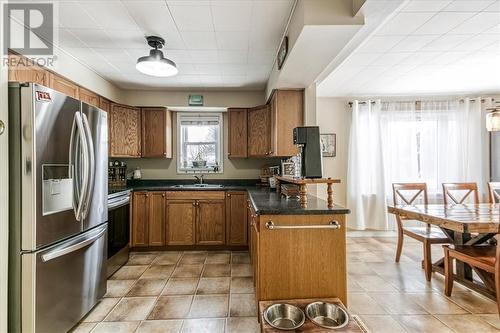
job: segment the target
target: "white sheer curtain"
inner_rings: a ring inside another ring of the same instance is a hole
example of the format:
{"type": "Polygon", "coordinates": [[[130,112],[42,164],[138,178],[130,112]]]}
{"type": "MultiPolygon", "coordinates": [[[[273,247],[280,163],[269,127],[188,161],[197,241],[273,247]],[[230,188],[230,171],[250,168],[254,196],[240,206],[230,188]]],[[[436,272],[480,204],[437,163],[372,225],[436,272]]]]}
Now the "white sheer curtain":
{"type": "Polygon", "coordinates": [[[481,106],[481,98],[473,100],[468,99],[412,102],[389,102],[370,104],[353,103],[352,123],[349,152],[348,171],[348,205],[352,212],[348,220],[348,227],[355,229],[373,229],[382,230],[393,229],[393,221],[388,222],[386,211],[386,202],[392,202],[392,182],[425,182],[428,186],[430,202],[442,202],[441,183],[446,182],[475,182],[479,184],[480,190],[484,191],[485,178],[484,165],[485,157],[484,148],[487,143],[483,131],[484,107],[481,106]]]}
{"type": "Polygon", "coordinates": [[[388,227],[385,194],[382,135],[381,130],[381,103],[378,99],[373,104],[370,100],[362,104],[357,101],[353,101],[352,114],[352,121],[350,135],[347,184],[347,204],[352,213],[348,216],[348,227],[357,230],[371,229],[384,230],[388,227]]]}

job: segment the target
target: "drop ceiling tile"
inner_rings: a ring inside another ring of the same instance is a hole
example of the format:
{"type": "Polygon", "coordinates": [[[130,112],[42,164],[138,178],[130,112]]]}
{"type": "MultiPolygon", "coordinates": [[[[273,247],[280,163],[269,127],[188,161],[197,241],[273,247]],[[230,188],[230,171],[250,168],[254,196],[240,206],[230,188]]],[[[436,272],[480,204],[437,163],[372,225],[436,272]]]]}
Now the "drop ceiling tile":
{"type": "Polygon", "coordinates": [[[177,64],[188,64],[192,63],[192,60],[189,52],[185,50],[165,50],[164,48],[163,53],[164,51],[164,56],[172,60],[177,64]]]}
{"type": "Polygon", "coordinates": [[[111,62],[116,61],[125,61],[129,63],[131,63],[135,65],[135,59],[128,54],[128,53],[121,49],[109,48],[95,48],[94,51],[106,59],[106,60],[111,62]]]}
{"type": "Polygon", "coordinates": [[[451,52],[446,52],[441,54],[441,55],[430,60],[427,64],[432,65],[447,65],[457,61],[467,56],[468,52],[458,52],[455,51],[451,52]]]}
{"type": "Polygon", "coordinates": [[[473,12],[480,11],[485,9],[494,3],[494,1],[492,0],[461,0],[457,1],[454,1],[444,8],[443,11],[456,11],[461,12],[459,11],[468,12],[473,12]]]}
{"type": "Polygon", "coordinates": [[[215,31],[248,31],[250,27],[252,7],[252,1],[211,1],[211,9],[215,31]]]}
{"type": "Polygon", "coordinates": [[[118,1],[81,1],[80,3],[85,10],[92,17],[104,28],[109,29],[139,30],[139,28],[132,18],[131,18],[122,2],[118,1]]]}
{"type": "Polygon", "coordinates": [[[235,64],[226,64],[221,67],[221,72],[223,76],[245,76],[247,73],[247,65],[235,64]]]}
{"type": "Polygon", "coordinates": [[[212,16],[211,11],[209,6],[203,5],[172,5],[168,4],[173,17],[175,23],[180,31],[213,31],[212,16]]]}
{"type": "Polygon", "coordinates": [[[500,34],[500,24],[497,25],[491,28],[484,31],[483,32],[483,33],[488,34],[500,34]]]}
{"type": "Polygon", "coordinates": [[[496,0],[494,3],[487,8],[482,11],[495,12],[500,12],[500,1],[498,0],[496,0]]]}
{"type": "Polygon", "coordinates": [[[419,50],[436,39],[437,36],[433,35],[419,35],[415,36],[409,36],[404,39],[392,48],[390,52],[414,52],[419,50]]]}
{"type": "MultiPolygon", "coordinates": [[[[291,11],[293,5],[293,1],[283,0],[275,0],[271,1],[267,0],[259,1],[254,0],[252,9],[251,24],[250,30],[259,33],[264,33],[276,30],[275,27],[283,27],[285,26],[291,11]]],[[[279,31],[280,35],[283,31],[279,31]]]]}
{"type": "Polygon", "coordinates": [[[161,33],[161,37],[168,39],[169,35],[173,33],[178,33],[177,29],[166,4],[164,1],[136,1],[125,1],[124,4],[128,12],[133,19],[141,28],[144,33],[149,35],[161,33]]]}
{"type": "Polygon", "coordinates": [[[179,71],[179,75],[197,75],[197,70],[196,70],[194,65],[193,64],[185,63],[176,63],[179,71]]]}
{"type": "Polygon", "coordinates": [[[218,52],[215,50],[190,50],[189,53],[192,63],[197,64],[206,64],[211,63],[215,64],[219,62],[218,56],[218,52]]]}
{"type": "Polygon", "coordinates": [[[249,48],[256,50],[272,50],[276,51],[279,46],[282,37],[281,32],[275,29],[267,32],[253,31],[250,32],[249,41],[249,48]]]}
{"type": "Polygon", "coordinates": [[[378,58],[382,55],[379,53],[354,53],[346,60],[346,65],[351,67],[355,66],[359,66],[368,65],[372,63],[378,58]]]}
{"type": "Polygon", "coordinates": [[[68,30],[61,28],[58,33],[58,40],[57,40],[59,47],[66,48],[75,48],[73,47],[80,48],[85,47],[85,45],[77,38],[70,32],[68,30]]]}
{"type": "Polygon", "coordinates": [[[401,61],[401,64],[410,65],[420,65],[428,62],[434,58],[438,57],[442,54],[439,52],[415,52],[417,53],[413,53],[408,57],[406,58],[401,61]]]}
{"type": "Polygon", "coordinates": [[[105,60],[102,56],[97,53],[92,49],[86,47],[82,48],[67,47],[62,49],[74,57],[78,59],[82,62],[88,62],[105,61],[105,60]]]}
{"type": "Polygon", "coordinates": [[[491,28],[499,24],[500,22],[500,16],[498,13],[490,12],[483,12],[479,13],[468,20],[464,22],[451,31],[451,33],[462,34],[474,34],[482,32],[491,28]]]}
{"type": "Polygon", "coordinates": [[[182,31],[182,37],[188,49],[195,50],[208,50],[217,49],[217,45],[215,36],[215,32],[187,31],[182,31]]]}
{"type": "Polygon", "coordinates": [[[412,53],[406,52],[400,52],[396,53],[387,53],[382,55],[376,59],[371,64],[371,65],[380,66],[386,66],[395,65],[401,63],[404,59],[409,57],[412,53]]]}
{"type": "MultiPolygon", "coordinates": [[[[445,34],[465,21],[470,18],[474,15],[474,13],[460,12],[439,12],[423,25],[413,33],[418,34],[431,34],[438,35],[445,34]]],[[[461,32],[455,32],[458,34],[461,32]]]]}
{"type": "Polygon", "coordinates": [[[219,63],[224,64],[224,63],[235,64],[245,64],[250,61],[248,61],[248,51],[246,50],[218,50],[218,53],[219,63]]]}
{"type": "Polygon", "coordinates": [[[92,29],[99,28],[100,25],[77,3],[67,3],[63,2],[58,4],[58,20],[59,26],[62,26],[66,28],[81,28],[92,29]]]}
{"type": "Polygon", "coordinates": [[[467,40],[472,37],[469,35],[463,35],[447,34],[438,38],[426,45],[421,49],[424,51],[447,51],[453,48],[467,40]]]}
{"type": "Polygon", "coordinates": [[[202,75],[221,75],[222,71],[223,65],[215,64],[195,64],[194,66],[197,73],[197,74],[202,75]]]}
{"type": "Polygon", "coordinates": [[[105,31],[108,37],[113,40],[114,44],[121,48],[126,49],[145,49],[149,48],[146,40],[144,35],[141,31],[137,30],[126,30],[106,29],[105,31]]]}
{"type": "Polygon", "coordinates": [[[358,50],[360,52],[385,52],[391,49],[402,40],[405,36],[401,36],[395,35],[397,36],[374,36],[366,41],[358,50]]]}
{"type": "Polygon", "coordinates": [[[226,31],[219,31],[215,33],[218,49],[227,50],[247,50],[249,42],[248,37],[248,32],[226,31]]]}
{"type": "Polygon", "coordinates": [[[472,37],[468,40],[456,46],[453,50],[460,51],[476,51],[484,48],[491,45],[495,42],[500,40],[500,34],[497,35],[493,34],[480,34],[472,37]]]}
{"type": "Polygon", "coordinates": [[[403,12],[399,13],[387,23],[383,26],[377,31],[377,35],[407,35],[413,32],[421,26],[435,14],[432,12],[409,12],[407,13],[403,12]]]}
{"type": "Polygon", "coordinates": [[[267,65],[271,65],[274,63],[276,52],[275,50],[260,50],[250,49],[248,55],[248,63],[253,64],[267,65]]]}
{"type": "Polygon", "coordinates": [[[416,1],[411,1],[403,8],[402,12],[434,12],[439,11],[445,7],[453,1],[451,0],[437,0],[433,1],[423,0],[414,0],[416,1]]]}
{"type": "Polygon", "coordinates": [[[220,84],[222,81],[222,77],[219,75],[199,75],[199,79],[200,83],[205,84],[220,84]]]}
{"type": "Polygon", "coordinates": [[[498,52],[500,55],[500,41],[496,41],[482,48],[481,51],[494,52],[498,52]]]}
{"type": "Polygon", "coordinates": [[[200,83],[199,76],[197,75],[178,75],[177,78],[177,82],[180,84],[187,84],[192,86],[197,85],[200,83]]]}
{"type": "Polygon", "coordinates": [[[166,0],[166,3],[170,6],[197,6],[202,5],[209,6],[210,4],[210,0],[166,0]]]}
{"type": "Polygon", "coordinates": [[[113,40],[107,35],[105,30],[101,29],[68,29],[68,31],[78,38],[88,46],[91,47],[102,48],[106,48],[117,47],[113,40]]]}

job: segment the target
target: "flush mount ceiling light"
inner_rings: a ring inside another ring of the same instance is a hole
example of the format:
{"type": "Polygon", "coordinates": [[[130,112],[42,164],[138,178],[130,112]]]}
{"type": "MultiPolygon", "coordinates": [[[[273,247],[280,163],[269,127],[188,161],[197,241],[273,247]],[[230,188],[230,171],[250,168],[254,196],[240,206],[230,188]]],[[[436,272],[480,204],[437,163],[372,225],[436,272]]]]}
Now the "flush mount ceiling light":
{"type": "Polygon", "coordinates": [[[158,50],[164,46],[165,42],[163,38],[155,36],[149,36],[145,38],[147,39],[148,45],[155,49],[150,50],[149,56],[140,57],[137,61],[136,68],[139,71],[147,75],[159,77],[167,77],[176,75],[178,72],[176,65],[173,61],[169,59],[164,57],[163,52],[158,50]]]}

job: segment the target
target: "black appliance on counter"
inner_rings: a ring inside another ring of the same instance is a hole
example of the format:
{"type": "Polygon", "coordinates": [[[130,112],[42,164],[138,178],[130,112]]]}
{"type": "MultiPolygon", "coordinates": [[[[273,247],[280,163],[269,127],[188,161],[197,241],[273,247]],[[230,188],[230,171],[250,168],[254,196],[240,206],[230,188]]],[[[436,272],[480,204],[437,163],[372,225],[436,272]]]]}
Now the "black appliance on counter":
{"type": "Polygon", "coordinates": [[[129,257],[130,221],[130,190],[122,189],[110,189],[108,192],[108,230],[107,275],[109,277],[128,261],[129,257]]]}
{"type": "Polygon", "coordinates": [[[304,178],[322,178],[322,156],[320,140],[319,127],[317,126],[310,126],[306,127],[298,127],[293,129],[293,143],[301,148],[301,176],[304,178]]]}

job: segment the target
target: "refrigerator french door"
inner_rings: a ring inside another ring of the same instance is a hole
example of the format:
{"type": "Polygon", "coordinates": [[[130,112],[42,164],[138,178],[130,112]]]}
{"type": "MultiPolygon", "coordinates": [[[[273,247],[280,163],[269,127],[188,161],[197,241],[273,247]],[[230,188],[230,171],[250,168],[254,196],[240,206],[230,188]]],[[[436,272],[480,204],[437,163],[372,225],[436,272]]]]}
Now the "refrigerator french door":
{"type": "Polygon", "coordinates": [[[66,332],[84,316],[104,294],[106,289],[107,215],[107,116],[105,112],[48,88],[35,84],[10,83],[9,88],[9,161],[10,184],[9,237],[9,332],[66,332]]]}

